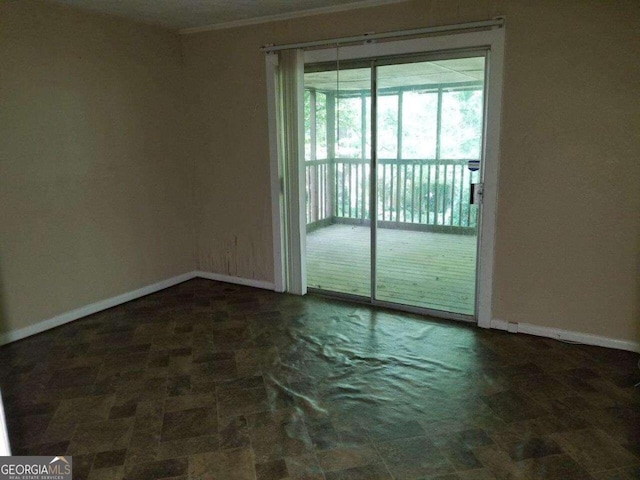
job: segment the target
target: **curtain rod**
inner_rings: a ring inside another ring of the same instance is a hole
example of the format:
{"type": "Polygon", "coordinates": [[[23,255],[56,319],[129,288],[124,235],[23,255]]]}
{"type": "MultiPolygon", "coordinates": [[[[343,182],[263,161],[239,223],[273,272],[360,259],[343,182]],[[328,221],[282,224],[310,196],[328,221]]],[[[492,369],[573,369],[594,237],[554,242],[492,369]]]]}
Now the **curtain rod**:
{"type": "Polygon", "coordinates": [[[259,50],[266,53],[292,49],[336,45],[391,38],[412,36],[452,31],[494,27],[503,27],[505,22],[504,17],[498,17],[492,20],[465,23],[461,24],[430,27],[398,31],[366,34],[356,36],[306,42],[280,45],[265,45],[259,50]]]}

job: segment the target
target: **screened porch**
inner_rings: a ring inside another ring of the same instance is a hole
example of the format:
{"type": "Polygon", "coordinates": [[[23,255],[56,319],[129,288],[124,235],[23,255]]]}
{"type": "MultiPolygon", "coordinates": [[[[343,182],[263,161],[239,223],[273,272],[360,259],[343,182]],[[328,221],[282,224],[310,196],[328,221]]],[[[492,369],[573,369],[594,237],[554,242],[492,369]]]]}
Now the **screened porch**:
{"type": "MultiPolygon", "coordinates": [[[[478,173],[470,170],[479,166],[481,148],[483,104],[484,57],[392,65],[378,69],[377,126],[377,221],[378,233],[376,273],[376,297],[381,300],[470,315],[474,313],[477,207],[469,203],[470,185],[478,180],[478,173]]],[[[371,85],[367,67],[340,71],[312,67],[305,72],[305,159],[307,239],[307,283],[309,287],[364,296],[370,296],[370,218],[371,85]]]]}

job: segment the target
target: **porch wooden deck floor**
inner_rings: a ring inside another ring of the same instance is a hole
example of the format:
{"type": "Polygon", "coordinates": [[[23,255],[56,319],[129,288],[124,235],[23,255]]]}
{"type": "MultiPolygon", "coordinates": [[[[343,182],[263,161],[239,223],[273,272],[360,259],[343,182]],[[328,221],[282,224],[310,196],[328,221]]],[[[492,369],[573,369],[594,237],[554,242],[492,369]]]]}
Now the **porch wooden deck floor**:
{"type": "MultiPolygon", "coordinates": [[[[472,236],[387,229],[378,229],[377,296],[379,300],[470,315],[474,313],[476,255],[476,237],[472,236]]],[[[370,230],[366,227],[335,224],[307,234],[307,283],[309,287],[370,297],[370,230]]]]}

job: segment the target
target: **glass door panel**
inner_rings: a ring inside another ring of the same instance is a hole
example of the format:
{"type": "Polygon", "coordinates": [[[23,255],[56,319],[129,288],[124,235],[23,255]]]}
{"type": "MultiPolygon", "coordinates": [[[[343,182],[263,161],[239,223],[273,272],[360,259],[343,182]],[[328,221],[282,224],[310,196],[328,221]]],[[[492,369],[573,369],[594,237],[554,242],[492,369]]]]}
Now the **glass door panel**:
{"type": "Polygon", "coordinates": [[[371,69],[342,63],[338,66],[306,66],[304,78],[305,100],[305,157],[307,229],[306,258],[307,288],[371,298],[370,183],[371,69]]]}
{"type": "Polygon", "coordinates": [[[471,184],[478,182],[483,139],[485,56],[388,64],[376,66],[377,122],[377,217],[375,255],[375,300],[472,316],[475,312],[477,237],[477,206],[470,204],[471,184]]]}

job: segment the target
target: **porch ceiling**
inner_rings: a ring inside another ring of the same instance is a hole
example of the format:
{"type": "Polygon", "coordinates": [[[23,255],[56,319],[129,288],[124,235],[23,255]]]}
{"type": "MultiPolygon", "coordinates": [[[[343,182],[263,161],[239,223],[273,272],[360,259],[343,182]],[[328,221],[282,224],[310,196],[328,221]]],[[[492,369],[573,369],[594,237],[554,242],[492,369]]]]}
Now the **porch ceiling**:
{"type": "MultiPolygon", "coordinates": [[[[378,85],[387,88],[391,87],[465,83],[484,80],[484,57],[472,57],[428,62],[408,63],[378,67],[378,85]]],[[[344,69],[339,72],[339,83],[337,71],[326,71],[305,73],[305,87],[328,91],[358,91],[371,89],[370,70],[366,68],[358,68],[354,69],[344,69]]]]}

